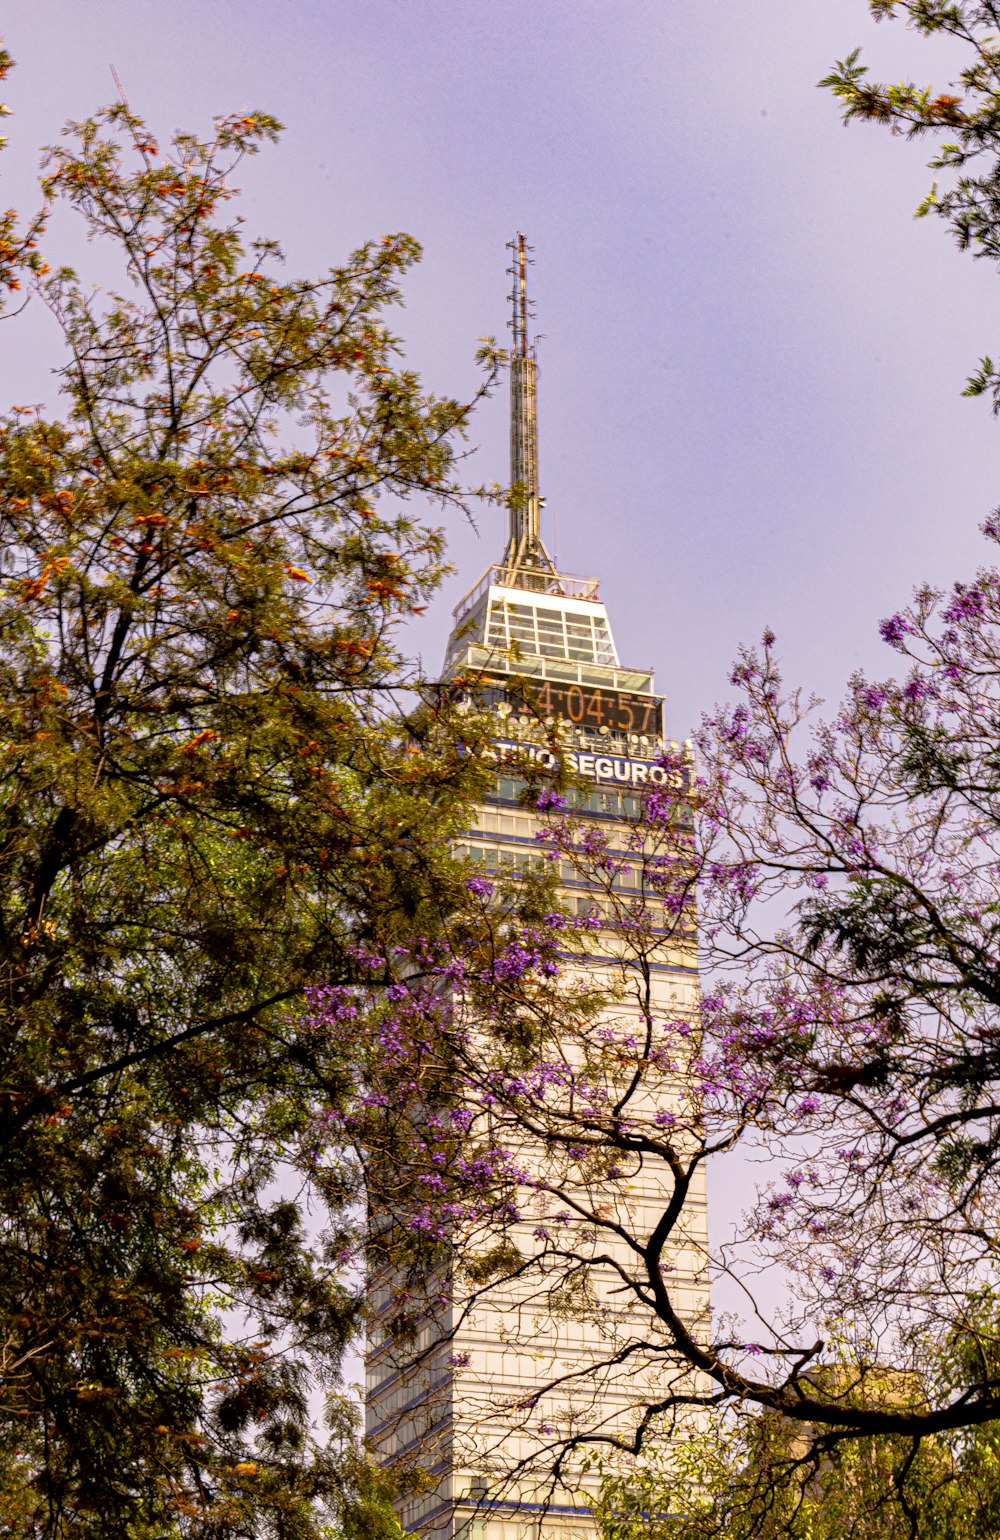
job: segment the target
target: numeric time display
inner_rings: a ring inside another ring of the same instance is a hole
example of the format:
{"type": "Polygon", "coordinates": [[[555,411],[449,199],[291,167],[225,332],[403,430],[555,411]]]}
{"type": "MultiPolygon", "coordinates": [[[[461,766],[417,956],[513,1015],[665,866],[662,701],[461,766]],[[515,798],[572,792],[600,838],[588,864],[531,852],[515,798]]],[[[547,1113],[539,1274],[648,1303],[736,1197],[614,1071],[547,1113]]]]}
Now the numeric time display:
{"type": "Polygon", "coordinates": [[[649,736],[659,738],[663,731],[663,698],[587,685],[548,680],[543,682],[525,681],[520,696],[506,689],[490,687],[487,698],[492,701],[506,700],[516,715],[534,718],[558,717],[582,727],[649,736]]]}

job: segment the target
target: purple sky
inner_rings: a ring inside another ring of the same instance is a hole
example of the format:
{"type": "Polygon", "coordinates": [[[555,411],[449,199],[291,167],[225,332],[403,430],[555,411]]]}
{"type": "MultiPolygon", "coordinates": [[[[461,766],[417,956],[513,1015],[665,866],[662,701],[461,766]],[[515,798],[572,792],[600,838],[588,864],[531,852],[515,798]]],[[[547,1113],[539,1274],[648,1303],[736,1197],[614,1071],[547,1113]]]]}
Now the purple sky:
{"type": "MultiPolygon", "coordinates": [[[[207,128],[212,114],[247,105],[269,109],[288,125],[281,146],[244,169],[250,224],[283,240],[294,272],[331,266],[364,238],[404,227],[426,246],[400,325],[413,363],[437,389],[469,390],[476,337],[506,332],[505,240],[522,227],[537,249],[533,285],[541,333],[541,480],[561,565],[601,576],[624,663],[657,665],[672,733],[680,737],[721,693],[736,645],[773,625],[793,675],[830,698],[854,666],[883,667],[876,621],[905,600],[913,583],[969,574],[985,551],[976,526],[997,500],[996,428],[986,405],[959,397],[979,354],[997,348],[994,274],[955,253],[939,224],[909,218],[930,179],[924,150],[860,126],[845,132],[816,79],[858,41],[883,74],[929,73],[942,54],[894,25],[874,28],[862,0],[749,0],[722,8],[664,0],[204,0],[5,0],[2,32],[20,65],[9,85],[11,147],[1,161],[4,203],[26,204],[38,146],[112,95],[109,63],[156,130],[207,128]]],[[[413,636],[430,664],[439,662],[450,606],[502,547],[498,514],[485,513],[479,536],[457,527],[448,593],[413,636]]],[[[50,395],[51,338],[42,315],[0,333],[0,398],[20,402],[50,395]]],[[[506,478],[506,396],[480,414],[475,479],[506,478]]],[[[937,84],[958,67],[946,54],[937,84]]]]}

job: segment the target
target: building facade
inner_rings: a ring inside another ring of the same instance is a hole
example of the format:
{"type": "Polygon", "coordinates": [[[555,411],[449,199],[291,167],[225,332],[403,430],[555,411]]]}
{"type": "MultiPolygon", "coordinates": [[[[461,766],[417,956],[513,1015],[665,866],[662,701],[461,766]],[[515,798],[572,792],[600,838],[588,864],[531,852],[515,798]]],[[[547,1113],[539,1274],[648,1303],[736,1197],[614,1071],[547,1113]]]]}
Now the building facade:
{"type": "MultiPolygon", "coordinates": [[[[573,1300],[571,1273],[557,1281],[544,1265],[470,1303],[458,1292],[447,1320],[434,1323],[441,1345],[426,1344],[418,1366],[407,1369],[373,1339],[367,1370],[367,1428],[373,1449],[387,1464],[418,1449],[431,1476],[427,1490],[400,1502],[403,1527],[439,1540],[587,1540],[600,1474],[580,1456],[553,1470],[556,1441],[569,1430],[630,1431],[644,1407],[688,1371],[673,1362],[619,1282],[636,1259],[611,1237],[608,1266],[594,1265],[573,1300]]],[[[541,540],[535,358],[528,342],[524,240],[514,242],[514,311],[511,380],[511,482],[515,494],[506,549],[456,608],[443,674],[479,678],[497,710],[496,776],[460,848],[474,870],[488,877],[517,874],[537,864],[543,817],[525,796],[525,763],[554,764],[556,753],[577,778],[573,804],[613,851],[634,829],[643,789],[666,781],[663,706],[651,670],[622,665],[597,580],[560,574],[541,540]]],[[[693,935],[676,940],[642,968],[641,990],[629,958],[600,931],[602,897],[586,874],[565,861],[560,870],[561,901],[569,914],[593,916],[594,946],[574,967],[608,993],[608,1028],[622,1034],[635,1024],[695,1016],[698,960],[693,935]]],[[[670,1241],[671,1296],[693,1327],[708,1313],[705,1187],[696,1178],[670,1241]]],[[[646,1159],[627,1188],[627,1221],[634,1234],[650,1232],[664,1212],[667,1170],[646,1159]]],[[[538,1215],[526,1214],[515,1240],[526,1256],[540,1246],[538,1215]]],[[[643,876],[622,862],[614,883],[624,902],[643,876]]],[[[542,1149],[524,1148],[526,1162],[544,1163],[542,1149]]],[[[592,1205],[602,1197],[581,1187],[581,1199],[592,1205]]]]}

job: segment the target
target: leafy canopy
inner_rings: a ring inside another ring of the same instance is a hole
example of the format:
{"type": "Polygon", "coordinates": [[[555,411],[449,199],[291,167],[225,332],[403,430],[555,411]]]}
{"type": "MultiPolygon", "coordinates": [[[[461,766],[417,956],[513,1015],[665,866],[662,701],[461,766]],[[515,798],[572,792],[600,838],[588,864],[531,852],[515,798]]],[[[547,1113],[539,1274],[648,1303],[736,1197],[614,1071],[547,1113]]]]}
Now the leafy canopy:
{"type": "MultiPolygon", "coordinates": [[[[849,54],[819,83],[842,103],[844,122],[856,120],[880,124],[910,139],[929,136],[940,139],[929,166],[940,175],[917,210],[918,216],[933,214],[945,221],[960,249],[993,262],[1000,262],[1000,7],[991,0],[868,0],[868,8],[877,21],[903,19],[920,35],[952,39],[962,45],[968,61],[957,79],[943,90],[906,79],[891,83],[873,82],[857,48],[849,54]]],[[[965,394],[990,396],[995,414],[1000,411],[1000,371],[988,355],[970,380],[965,394]]]]}
{"type": "Polygon", "coordinates": [[[422,606],[442,575],[442,537],[425,510],[463,504],[458,448],[472,404],[426,393],[387,323],[419,247],[405,234],[367,244],[319,278],[290,277],[275,241],[250,238],[234,208],[236,167],[277,137],[278,123],[259,111],[220,119],[210,141],[182,132],[163,150],[140,117],[119,104],[71,128],[47,159],[43,201],[65,205],[120,272],[119,292],[103,293],[65,265],[51,273],[10,216],[0,229],[0,286],[27,284],[62,336],[59,414],[15,404],[0,416],[0,688],[3,734],[0,768],[0,1337],[0,1511],[7,1534],[301,1534],[392,1526],[377,1477],[357,1451],[340,1365],[364,1303],[357,1265],[359,1168],[346,1157],[320,1161],[314,1112],[345,1094],[356,1046],[327,1040],[299,1010],[307,983],[358,979],[358,947],[427,930],[466,895],[447,842],[483,772],[460,750],[449,703],[405,664],[394,639],[399,623],[422,606]],[[331,1437],[314,1442],[309,1395],[330,1393],[331,1437]],[[400,720],[423,701],[406,735],[400,720]]]}

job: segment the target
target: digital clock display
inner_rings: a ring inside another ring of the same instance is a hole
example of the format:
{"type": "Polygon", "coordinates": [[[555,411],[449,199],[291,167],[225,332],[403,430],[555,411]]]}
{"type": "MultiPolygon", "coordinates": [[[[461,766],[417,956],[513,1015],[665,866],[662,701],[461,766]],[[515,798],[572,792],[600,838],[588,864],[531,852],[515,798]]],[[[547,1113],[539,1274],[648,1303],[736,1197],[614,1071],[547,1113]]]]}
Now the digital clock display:
{"type": "Polygon", "coordinates": [[[523,681],[518,692],[492,687],[486,693],[490,704],[505,700],[517,715],[543,720],[548,717],[565,719],[577,726],[661,738],[663,730],[663,698],[587,685],[557,681],[523,681]]]}

